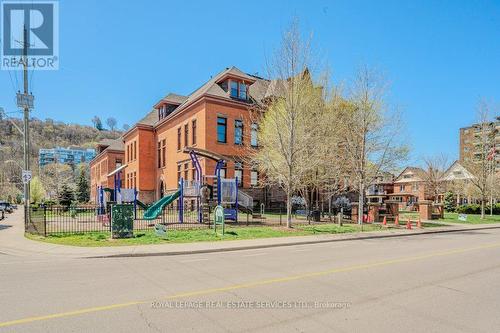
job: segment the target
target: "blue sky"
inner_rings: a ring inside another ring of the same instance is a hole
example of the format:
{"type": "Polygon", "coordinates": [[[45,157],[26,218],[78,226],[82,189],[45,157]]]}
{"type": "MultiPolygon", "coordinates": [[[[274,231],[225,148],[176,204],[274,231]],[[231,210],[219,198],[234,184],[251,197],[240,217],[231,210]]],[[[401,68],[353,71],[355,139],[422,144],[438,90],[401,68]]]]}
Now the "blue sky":
{"type": "MultiPolygon", "coordinates": [[[[405,133],[412,147],[412,161],[417,162],[420,157],[445,152],[452,160],[458,154],[458,129],[474,121],[477,102],[482,97],[500,103],[500,1],[221,1],[198,2],[186,1],[77,1],[61,0],[60,5],[60,71],[34,73],[32,90],[36,97],[35,118],[51,118],[67,122],[89,124],[94,115],[117,118],[120,124],[132,124],[139,119],[167,92],[188,94],[225,67],[234,65],[249,73],[264,73],[265,56],[279,44],[280,36],[293,17],[297,17],[305,34],[312,33],[314,45],[322,59],[330,65],[334,82],[348,82],[360,66],[368,65],[382,72],[390,84],[390,102],[402,109],[406,127],[405,133]]],[[[14,78],[12,85],[7,71],[0,71],[0,104],[9,112],[15,111],[14,90],[17,84],[14,78]]]]}

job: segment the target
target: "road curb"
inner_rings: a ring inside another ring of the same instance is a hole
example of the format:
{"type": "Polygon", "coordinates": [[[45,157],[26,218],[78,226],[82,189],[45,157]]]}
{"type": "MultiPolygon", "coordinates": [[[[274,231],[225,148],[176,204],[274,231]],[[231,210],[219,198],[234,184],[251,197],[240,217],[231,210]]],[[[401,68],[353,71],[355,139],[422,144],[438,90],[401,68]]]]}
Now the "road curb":
{"type": "Polygon", "coordinates": [[[203,249],[197,250],[173,251],[163,252],[131,253],[116,254],[81,257],[83,259],[121,258],[140,257],[169,256],[173,256],[199,254],[229,252],[249,250],[282,247],[327,243],[360,240],[365,240],[381,238],[390,238],[416,236],[433,234],[476,231],[481,230],[500,229],[500,226],[489,226],[487,227],[465,228],[438,230],[422,231],[403,234],[393,234],[371,235],[356,237],[339,238],[303,241],[297,241],[285,243],[273,244],[251,245],[230,247],[226,248],[203,249]]]}

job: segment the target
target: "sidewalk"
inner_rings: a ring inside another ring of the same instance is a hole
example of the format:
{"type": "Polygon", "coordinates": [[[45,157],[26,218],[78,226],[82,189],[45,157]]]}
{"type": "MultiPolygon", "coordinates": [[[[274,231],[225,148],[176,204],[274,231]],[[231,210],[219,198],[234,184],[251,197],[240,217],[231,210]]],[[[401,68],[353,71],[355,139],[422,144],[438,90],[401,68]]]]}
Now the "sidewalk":
{"type": "Polygon", "coordinates": [[[80,247],[51,244],[29,240],[24,237],[23,210],[19,209],[0,222],[0,254],[12,255],[22,257],[48,257],[84,258],[107,257],[126,257],[161,256],[217,252],[242,250],[283,246],[304,245],[317,243],[382,238],[412,236],[428,234],[467,231],[500,228],[500,225],[468,225],[447,223],[446,226],[423,229],[389,229],[385,231],[379,231],[358,233],[302,236],[238,240],[214,242],[205,242],[128,246],[102,247],[80,247]]]}

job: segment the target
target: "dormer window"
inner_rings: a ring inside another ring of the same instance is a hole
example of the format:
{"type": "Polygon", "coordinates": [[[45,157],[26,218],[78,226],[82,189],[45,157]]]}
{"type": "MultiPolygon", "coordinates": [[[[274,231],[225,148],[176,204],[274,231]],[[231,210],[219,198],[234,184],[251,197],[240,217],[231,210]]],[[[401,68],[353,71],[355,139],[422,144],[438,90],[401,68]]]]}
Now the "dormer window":
{"type": "Polygon", "coordinates": [[[242,99],[246,100],[247,98],[247,85],[243,83],[239,83],[239,98],[242,99]]]}
{"type": "Polygon", "coordinates": [[[245,83],[231,80],[230,87],[230,96],[233,98],[241,99],[243,100],[247,100],[247,86],[245,83]]]}
{"type": "Polygon", "coordinates": [[[166,113],[166,105],[163,105],[158,108],[159,118],[160,120],[164,118],[166,113]]]}
{"type": "Polygon", "coordinates": [[[230,90],[231,97],[236,98],[238,98],[239,94],[238,86],[238,82],[236,81],[231,81],[231,92],[230,90]]]}
{"type": "Polygon", "coordinates": [[[178,105],[171,104],[167,103],[168,104],[164,104],[158,107],[158,116],[159,120],[163,119],[170,115],[178,106],[178,105]]]}

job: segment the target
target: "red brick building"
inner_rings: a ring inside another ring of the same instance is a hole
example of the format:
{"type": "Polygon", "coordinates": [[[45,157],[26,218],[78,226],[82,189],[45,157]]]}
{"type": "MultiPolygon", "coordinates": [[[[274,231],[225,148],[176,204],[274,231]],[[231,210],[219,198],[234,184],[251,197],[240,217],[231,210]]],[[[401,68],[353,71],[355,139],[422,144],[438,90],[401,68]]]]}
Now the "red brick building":
{"type": "MultiPolygon", "coordinates": [[[[248,161],[247,157],[258,147],[257,124],[252,118],[251,112],[255,107],[260,105],[270,93],[269,81],[256,76],[246,74],[235,67],[226,69],[214,76],[206,83],[189,95],[185,96],[174,94],[169,94],[154,104],[152,110],[133,126],[124,135],[120,152],[109,146],[101,151],[91,165],[91,182],[94,192],[96,186],[110,180],[103,178],[106,173],[95,168],[106,160],[110,163],[105,167],[108,172],[112,172],[110,162],[120,158],[126,166],[122,176],[124,188],[136,188],[139,192],[139,199],[147,203],[157,200],[166,192],[177,189],[180,177],[191,181],[196,173],[188,155],[183,150],[187,147],[194,147],[214,152],[225,157],[227,164],[221,174],[228,178],[238,178],[242,189],[253,196],[255,201],[269,203],[273,201],[269,191],[259,185],[259,173],[248,161]]],[[[204,175],[213,175],[215,171],[215,161],[205,158],[199,158],[204,175]]]]}
{"type": "Polygon", "coordinates": [[[389,195],[391,200],[395,200],[400,202],[399,209],[402,210],[418,210],[418,202],[424,200],[432,199],[427,195],[426,184],[426,172],[422,168],[414,167],[406,167],[395,180],[393,193],[389,195]]]}
{"type": "MultiPolygon", "coordinates": [[[[90,197],[92,202],[95,202],[97,194],[97,188],[100,186],[113,189],[114,185],[114,176],[108,176],[108,174],[115,170],[123,164],[124,158],[124,147],[122,139],[113,140],[111,139],[106,139],[97,144],[97,156],[89,163],[90,171],[90,197]]],[[[123,178],[123,173],[121,175],[123,178]]]]}

